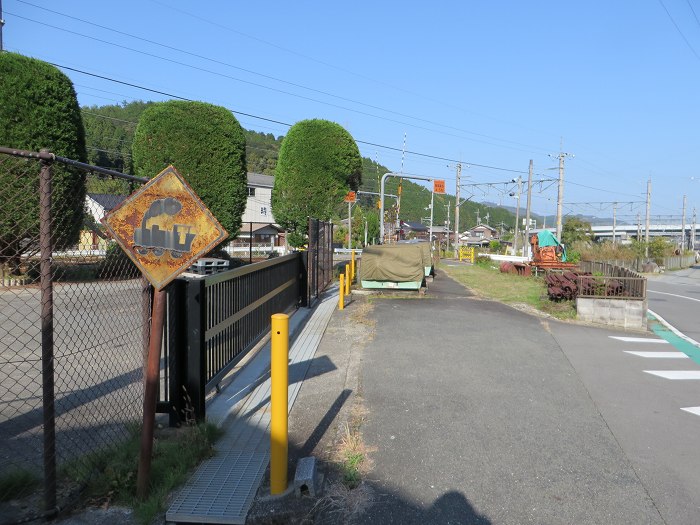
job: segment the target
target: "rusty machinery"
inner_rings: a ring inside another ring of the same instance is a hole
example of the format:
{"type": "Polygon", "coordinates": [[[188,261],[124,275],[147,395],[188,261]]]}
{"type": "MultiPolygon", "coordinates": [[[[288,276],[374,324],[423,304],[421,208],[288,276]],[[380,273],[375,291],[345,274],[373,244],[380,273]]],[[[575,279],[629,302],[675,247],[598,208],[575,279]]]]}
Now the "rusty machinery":
{"type": "Polygon", "coordinates": [[[531,235],[530,242],[532,249],[533,258],[530,264],[533,267],[544,269],[569,269],[576,268],[576,264],[568,262],[562,260],[565,253],[563,246],[560,244],[556,246],[539,246],[538,234],[531,235]]]}

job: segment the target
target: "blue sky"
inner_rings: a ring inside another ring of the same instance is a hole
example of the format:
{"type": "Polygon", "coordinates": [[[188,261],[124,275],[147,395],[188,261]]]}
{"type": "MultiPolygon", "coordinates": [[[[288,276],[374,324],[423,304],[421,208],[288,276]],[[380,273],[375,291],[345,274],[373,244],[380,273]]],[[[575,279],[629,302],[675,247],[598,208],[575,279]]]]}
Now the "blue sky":
{"type": "MultiPolygon", "coordinates": [[[[288,127],[241,113],[289,124],[308,118],[326,118],[345,126],[359,143],[361,152],[397,172],[402,168],[402,147],[409,151],[403,158],[403,172],[445,179],[449,193],[455,193],[455,161],[462,160],[464,184],[506,181],[526,173],[531,158],[537,178],[557,176],[555,156],[561,149],[576,156],[566,160],[564,203],[566,212],[610,217],[611,205],[595,203],[644,201],[647,179],[652,178],[652,214],[680,220],[683,194],[687,194],[689,220],[696,205],[700,214],[699,132],[700,38],[700,0],[647,0],[621,2],[503,1],[385,2],[258,2],[159,0],[86,1],[4,0],[4,48],[43,60],[182,97],[220,104],[234,111],[245,128],[282,135],[288,127]],[[476,164],[525,173],[480,167],[476,164]]],[[[64,69],[75,85],[82,105],[101,105],[134,100],[162,100],[170,97],[64,69]]],[[[544,185],[533,192],[533,210],[543,214],[555,213],[557,185],[544,185]]],[[[474,199],[514,205],[514,198],[497,191],[477,191],[474,199]]],[[[644,214],[644,204],[618,205],[618,216],[644,214]]]]}

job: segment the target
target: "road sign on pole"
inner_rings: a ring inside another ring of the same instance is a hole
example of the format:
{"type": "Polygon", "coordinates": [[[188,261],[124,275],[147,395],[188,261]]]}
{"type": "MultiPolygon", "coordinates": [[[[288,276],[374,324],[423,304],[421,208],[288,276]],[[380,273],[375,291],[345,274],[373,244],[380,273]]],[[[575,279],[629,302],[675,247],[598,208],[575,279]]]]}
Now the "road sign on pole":
{"type": "Polygon", "coordinates": [[[354,191],[348,191],[348,192],[344,198],[344,202],[348,202],[352,203],[356,202],[356,192],[354,191]]]}
{"type": "Polygon", "coordinates": [[[433,193],[442,194],[446,193],[445,192],[445,180],[437,180],[437,179],[433,181],[433,193]]]}
{"type": "Polygon", "coordinates": [[[200,257],[211,250],[229,235],[173,166],[170,166],[130,196],[101,220],[112,236],[157,290],[161,290],[200,257]]]}
{"type": "Polygon", "coordinates": [[[111,235],[134,262],[156,290],[154,294],[146,369],[144,376],[144,390],[143,421],[137,481],[137,496],[142,499],[147,496],[150,479],[153,434],[166,303],[165,286],[200,257],[217,245],[229,235],[173,166],[169,166],[159,174],[130,196],[101,220],[111,235]]]}

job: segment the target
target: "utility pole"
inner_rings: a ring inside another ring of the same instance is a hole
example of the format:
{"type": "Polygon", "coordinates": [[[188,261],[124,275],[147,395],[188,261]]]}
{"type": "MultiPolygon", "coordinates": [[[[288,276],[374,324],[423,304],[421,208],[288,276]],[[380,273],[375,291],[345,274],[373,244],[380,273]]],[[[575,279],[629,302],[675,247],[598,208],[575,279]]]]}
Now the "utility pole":
{"type": "Polygon", "coordinates": [[[639,211],[637,214],[637,241],[641,241],[641,236],[642,238],[641,231],[641,217],[639,211]]]}
{"type": "Polygon", "coordinates": [[[613,202],[613,218],[612,239],[612,243],[614,247],[616,244],[616,214],[617,202],[613,202]]]}
{"type": "Polygon", "coordinates": [[[647,185],[646,210],[646,219],[645,224],[646,228],[645,235],[645,257],[649,257],[649,244],[650,222],[650,216],[651,194],[651,178],[649,178],[647,185]]]}
{"type": "Polygon", "coordinates": [[[685,250],[686,244],[685,226],[686,204],[686,195],[683,195],[682,227],[681,228],[681,254],[682,256],[682,252],[685,250]]]}
{"type": "Polygon", "coordinates": [[[461,163],[457,163],[456,180],[456,187],[455,210],[455,239],[454,243],[455,249],[455,257],[458,258],[459,256],[459,251],[460,241],[459,237],[460,219],[460,187],[461,171],[462,167],[461,163]]]}
{"type": "Polygon", "coordinates": [[[448,205],[446,206],[447,210],[447,220],[445,229],[446,235],[446,249],[449,250],[450,244],[450,231],[451,233],[450,224],[450,206],[448,205]]]}
{"type": "Polygon", "coordinates": [[[476,214],[477,226],[481,224],[480,213],[480,211],[477,207],[476,214]]]}
{"type": "MultiPolygon", "coordinates": [[[[429,239],[431,248],[431,252],[432,254],[433,244],[433,231],[434,209],[434,191],[433,192],[431,188],[431,200],[430,209],[431,213],[430,216],[429,239]]],[[[434,189],[434,185],[433,188],[434,189]]]]}
{"type": "Polygon", "coordinates": [[[557,199],[556,228],[556,237],[561,242],[562,224],[563,192],[564,192],[564,159],[569,156],[573,158],[574,154],[563,152],[563,138],[560,144],[560,152],[557,156],[551,155],[548,156],[558,158],[559,162],[558,196],[557,199]]]}
{"type": "Polygon", "coordinates": [[[2,52],[4,48],[3,47],[3,29],[4,23],[2,7],[2,0],[0,0],[0,52],[2,52]]]}
{"type": "Polygon", "coordinates": [[[696,210],[694,206],[693,211],[692,234],[690,238],[691,245],[691,249],[695,252],[695,242],[696,222],[696,210]]]}
{"type": "Polygon", "coordinates": [[[524,256],[530,258],[530,241],[529,239],[530,223],[531,199],[532,189],[533,161],[532,158],[529,163],[527,195],[526,214],[525,238],[524,251],[524,256]]]}
{"type": "Polygon", "coordinates": [[[352,231],[352,215],[351,210],[352,206],[352,202],[349,201],[348,204],[348,249],[352,249],[352,241],[351,237],[352,231]]]}
{"type": "Polygon", "coordinates": [[[559,160],[559,170],[558,191],[557,204],[556,227],[556,234],[557,240],[561,241],[562,225],[562,214],[564,190],[564,159],[569,156],[574,157],[574,155],[560,151],[560,152],[557,156],[559,160]]]}
{"type": "Polygon", "coordinates": [[[514,233],[513,246],[513,255],[517,255],[517,243],[519,232],[518,227],[519,217],[520,201],[522,189],[522,180],[520,176],[518,176],[517,181],[518,187],[517,191],[516,208],[516,216],[514,233]]]}

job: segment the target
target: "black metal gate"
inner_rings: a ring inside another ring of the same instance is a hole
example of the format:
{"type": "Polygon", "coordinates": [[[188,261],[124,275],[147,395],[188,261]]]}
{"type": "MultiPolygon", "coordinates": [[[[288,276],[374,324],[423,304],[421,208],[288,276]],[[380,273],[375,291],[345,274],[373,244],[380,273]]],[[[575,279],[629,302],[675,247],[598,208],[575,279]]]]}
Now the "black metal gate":
{"type": "Polygon", "coordinates": [[[333,228],[333,224],[328,222],[324,222],[317,219],[309,218],[308,238],[309,237],[307,260],[307,299],[306,303],[308,307],[313,307],[316,301],[325,288],[330,284],[333,278],[333,253],[332,248],[333,228]]]}

